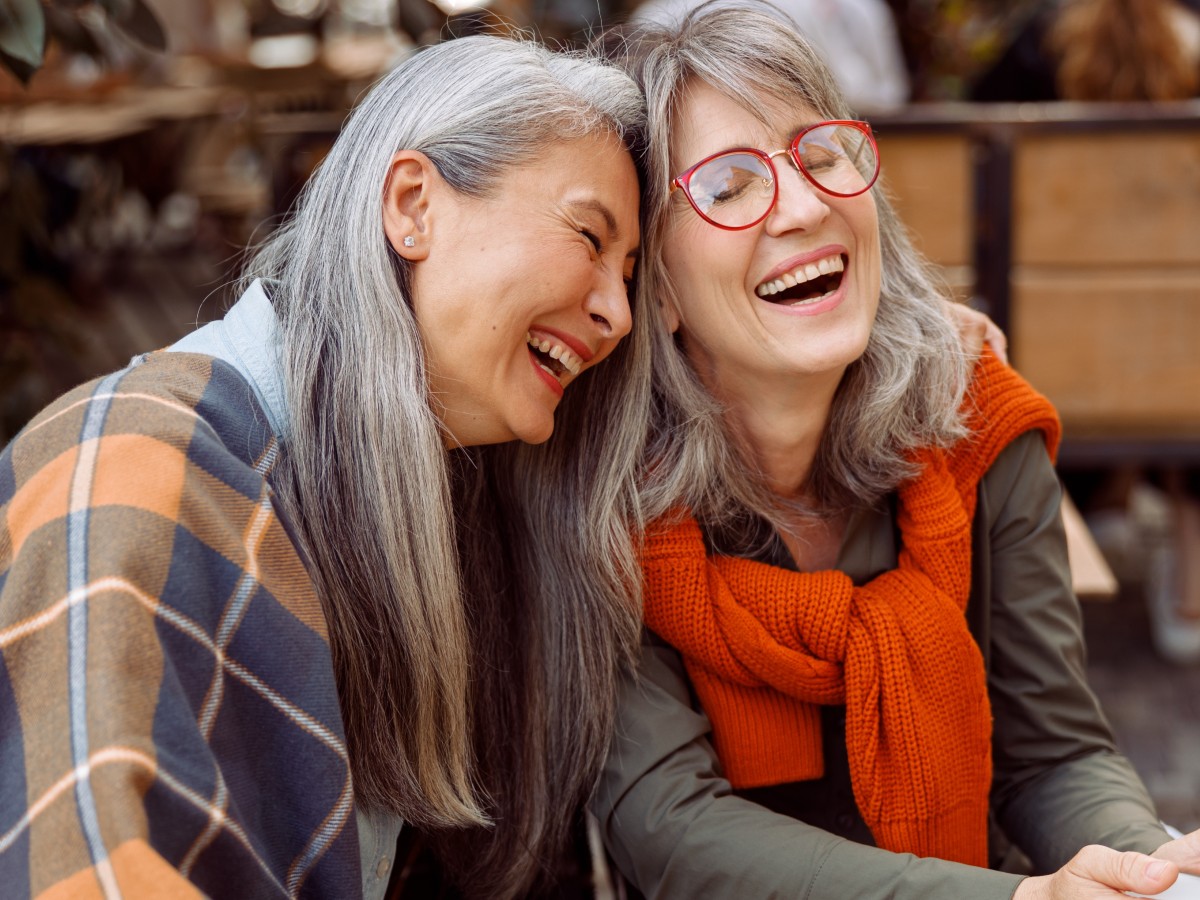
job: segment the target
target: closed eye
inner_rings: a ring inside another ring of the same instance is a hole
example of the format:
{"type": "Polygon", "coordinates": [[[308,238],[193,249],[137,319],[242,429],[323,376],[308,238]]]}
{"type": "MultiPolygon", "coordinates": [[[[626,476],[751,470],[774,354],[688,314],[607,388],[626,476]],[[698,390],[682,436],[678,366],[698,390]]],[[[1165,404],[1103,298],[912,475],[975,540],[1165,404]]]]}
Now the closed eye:
{"type": "Polygon", "coordinates": [[[592,232],[586,229],[581,229],[581,234],[592,244],[597,253],[602,250],[602,244],[600,238],[592,232]]]}

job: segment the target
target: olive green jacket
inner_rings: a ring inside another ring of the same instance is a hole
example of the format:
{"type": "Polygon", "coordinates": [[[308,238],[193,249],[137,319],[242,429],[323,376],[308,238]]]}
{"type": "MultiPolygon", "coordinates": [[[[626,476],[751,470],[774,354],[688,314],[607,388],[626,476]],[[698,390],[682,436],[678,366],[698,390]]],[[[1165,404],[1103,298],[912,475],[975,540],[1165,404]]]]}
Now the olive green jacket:
{"type": "MultiPolygon", "coordinates": [[[[615,739],[592,805],[612,857],[629,881],[649,898],[757,898],[943,900],[1008,900],[1023,876],[874,848],[850,793],[841,709],[825,710],[827,773],[822,782],[745,792],[739,797],[724,778],[708,738],[709,722],[696,708],[679,654],[652,635],[646,635],[638,676],[624,683],[615,739]]],[[[1168,840],[1144,787],[1126,759],[1116,751],[1110,729],[1085,681],[1080,612],[1071,588],[1060,509],[1061,489],[1039,433],[1019,437],[998,459],[981,482],[973,531],[972,590],[967,615],[971,632],[983,651],[993,715],[992,855],[998,865],[1009,839],[1028,855],[1035,872],[1054,872],[1089,842],[1149,853],[1168,840]]],[[[837,565],[860,584],[897,564],[897,535],[892,506],[853,517],[837,565]]]]}

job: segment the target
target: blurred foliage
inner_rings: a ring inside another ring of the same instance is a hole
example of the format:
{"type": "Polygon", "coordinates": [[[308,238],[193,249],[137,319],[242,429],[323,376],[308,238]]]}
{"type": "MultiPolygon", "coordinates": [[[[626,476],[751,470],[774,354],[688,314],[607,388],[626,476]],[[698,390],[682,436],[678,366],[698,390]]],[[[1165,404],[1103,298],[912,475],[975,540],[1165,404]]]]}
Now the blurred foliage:
{"type": "Polygon", "coordinates": [[[97,33],[111,24],[124,34],[151,50],[164,51],[167,46],[166,34],[156,15],[142,0],[0,0],[0,63],[25,84],[42,65],[49,40],[54,39],[71,51],[100,57],[102,44],[96,40],[97,33]]]}
{"type": "Polygon", "coordinates": [[[177,192],[180,133],[167,127],[150,136],[136,135],[97,146],[0,148],[0,284],[0,446],[13,436],[38,409],[62,392],[129,357],[112,333],[95,333],[97,322],[102,322],[110,288],[121,284],[130,268],[144,257],[196,253],[197,219],[195,199],[177,192]]]}
{"type": "Polygon", "coordinates": [[[45,399],[60,390],[60,375],[81,349],[83,339],[77,305],[59,279],[53,274],[57,266],[51,238],[56,221],[73,213],[71,200],[61,195],[55,198],[38,172],[10,149],[0,155],[0,204],[9,212],[0,219],[0,289],[7,301],[0,305],[0,334],[4,335],[4,353],[0,355],[0,441],[13,434],[45,399]]]}
{"type": "Polygon", "coordinates": [[[888,0],[896,17],[905,54],[913,80],[913,99],[923,101],[964,100],[971,83],[998,58],[1030,16],[1047,5],[1047,0],[888,0]]]}

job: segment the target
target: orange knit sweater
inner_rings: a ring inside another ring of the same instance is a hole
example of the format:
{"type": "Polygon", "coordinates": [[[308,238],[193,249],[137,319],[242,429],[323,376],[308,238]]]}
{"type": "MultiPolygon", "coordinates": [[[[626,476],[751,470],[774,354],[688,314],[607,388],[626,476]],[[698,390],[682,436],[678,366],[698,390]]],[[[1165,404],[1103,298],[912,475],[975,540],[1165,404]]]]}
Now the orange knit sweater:
{"type": "Polygon", "coordinates": [[[963,408],[972,434],[948,451],[929,449],[915,454],[922,473],[898,489],[898,524],[903,544],[896,568],[857,588],[839,571],[799,573],[744,559],[707,556],[700,529],[690,514],[650,531],[643,553],[646,624],[681,652],[703,708],[713,724],[713,741],[727,777],[735,787],[754,787],[817,778],[823,774],[818,704],[846,704],[846,737],[852,784],[859,809],[880,847],[985,866],[987,862],[987,814],[991,772],[991,717],[982,658],[964,617],[970,586],[971,529],[978,482],[1004,447],[1025,431],[1041,429],[1053,457],[1061,434],[1053,407],[1009,368],[987,354],[979,362],[963,408]]]}

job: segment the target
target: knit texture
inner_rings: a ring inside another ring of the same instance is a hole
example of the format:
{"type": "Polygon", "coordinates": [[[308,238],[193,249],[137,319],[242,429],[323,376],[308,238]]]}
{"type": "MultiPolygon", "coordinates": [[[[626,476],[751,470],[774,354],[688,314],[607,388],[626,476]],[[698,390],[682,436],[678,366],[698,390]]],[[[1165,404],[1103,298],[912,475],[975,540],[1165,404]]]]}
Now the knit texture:
{"type": "Polygon", "coordinates": [[[896,568],[857,588],[841,571],[800,573],[749,560],[707,556],[700,527],[689,513],[672,516],[649,532],[643,556],[646,624],[680,651],[703,708],[712,722],[714,744],[727,777],[735,787],[757,787],[822,777],[823,765],[818,705],[845,704],[847,748],[855,800],[879,847],[984,866],[987,862],[987,814],[991,772],[991,718],[983,659],[969,632],[964,614],[970,589],[971,531],[978,482],[1007,444],[1026,431],[1040,428],[1054,457],[1061,429],[1052,405],[1009,368],[987,353],[978,364],[963,408],[971,434],[948,451],[926,448],[913,455],[921,474],[899,487],[897,520],[902,544],[896,568]]]}

